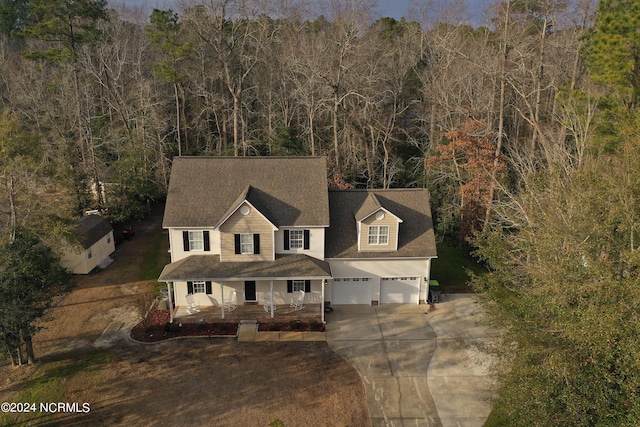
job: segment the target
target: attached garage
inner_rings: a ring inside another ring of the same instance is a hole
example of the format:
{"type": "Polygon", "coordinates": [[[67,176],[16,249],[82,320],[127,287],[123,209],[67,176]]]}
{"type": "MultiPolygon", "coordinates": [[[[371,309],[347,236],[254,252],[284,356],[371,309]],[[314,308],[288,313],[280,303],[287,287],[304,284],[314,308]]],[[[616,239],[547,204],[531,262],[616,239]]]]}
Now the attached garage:
{"type": "Polygon", "coordinates": [[[389,277],[385,278],[381,278],[380,302],[381,304],[392,303],[412,303],[417,304],[419,300],[420,282],[420,277],[389,277]]]}
{"type": "Polygon", "coordinates": [[[332,297],[331,302],[336,305],[345,304],[371,304],[371,282],[369,278],[334,278],[332,286],[332,297]]]}

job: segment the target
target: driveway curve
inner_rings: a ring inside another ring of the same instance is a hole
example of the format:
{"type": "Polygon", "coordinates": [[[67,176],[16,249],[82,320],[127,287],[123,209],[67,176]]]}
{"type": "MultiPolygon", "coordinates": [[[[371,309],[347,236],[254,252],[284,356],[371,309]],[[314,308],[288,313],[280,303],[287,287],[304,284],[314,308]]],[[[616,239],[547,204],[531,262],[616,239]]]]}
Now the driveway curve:
{"type": "Polygon", "coordinates": [[[483,324],[483,314],[473,294],[442,295],[441,303],[435,306],[421,305],[334,306],[334,312],[327,315],[326,338],[331,349],[348,361],[359,371],[365,385],[372,426],[444,426],[482,427],[490,412],[495,381],[489,370],[491,360],[489,348],[495,343],[488,327],[483,324]]]}

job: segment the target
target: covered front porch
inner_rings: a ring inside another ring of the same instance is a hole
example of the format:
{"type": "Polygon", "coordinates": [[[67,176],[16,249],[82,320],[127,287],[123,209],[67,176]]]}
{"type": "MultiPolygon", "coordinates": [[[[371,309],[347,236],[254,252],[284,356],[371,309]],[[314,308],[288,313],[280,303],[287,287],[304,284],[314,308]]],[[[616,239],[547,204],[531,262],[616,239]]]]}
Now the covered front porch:
{"type": "Polygon", "coordinates": [[[330,268],[327,262],[304,255],[277,255],[274,261],[240,262],[235,261],[221,262],[218,255],[193,255],[166,266],[158,279],[167,283],[171,320],[178,319],[184,322],[196,321],[211,322],[232,322],[242,320],[256,320],[268,322],[287,322],[293,320],[307,321],[314,320],[324,322],[324,295],[326,280],[331,278],[330,268]],[[297,301],[298,307],[292,305],[297,301]]]}
{"type": "Polygon", "coordinates": [[[187,306],[176,306],[173,310],[173,318],[177,321],[187,323],[203,322],[208,323],[226,322],[235,323],[241,320],[256,320],[261,323],[278,322],[288,322],[294,320],[299,320],[303,322],[307,322],[314,321],[321,322],[323,318],[323,312],[324,308],[322,304],[306,304],[304,309],[297,311],[288,304],[276,305],[273,318],[271,316],[271,311],[267,312],[262,305],[250,304],[238,305],[236,309],[230,312],[225,310],[224,319],[222,316],[222,308],[219,306],[201,306],[199,312],[189,313],[187,306]]]}

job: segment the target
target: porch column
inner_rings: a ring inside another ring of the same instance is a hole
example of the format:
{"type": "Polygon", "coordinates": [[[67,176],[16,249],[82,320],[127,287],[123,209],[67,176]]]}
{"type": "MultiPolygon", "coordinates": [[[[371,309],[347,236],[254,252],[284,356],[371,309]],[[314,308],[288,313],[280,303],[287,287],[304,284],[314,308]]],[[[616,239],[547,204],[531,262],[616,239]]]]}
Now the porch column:
{"type": "Polygon", "coordinates": [[[325,322],[324,301],[325,287],[326,279],[322,279],[321,282],[321,303],[320,307],[321,313],[321,318],[323,325],[325,322]]]}
{"type": "Polygon", "coordinates": [[[224,302],[224,282],[221,281],[220,283],[221,299],[221,305],[220,303],[221,309],[221,315],[222,319],[225,319],[224,302]]]}
{"type": "Polygon", "coordinates": [[[270,297],[271,303],[270,312],[271,318],[274,318],[274,307],[273,288],[273,280],[270,280],[270,297]]]}
{"type": "Polygon", "coordinates": [[[173,282],[167,282],[168,300],[170,315],[170,322],[172,323],[174,319],[174,312],[172,296],[172,290],[173,282]]]}

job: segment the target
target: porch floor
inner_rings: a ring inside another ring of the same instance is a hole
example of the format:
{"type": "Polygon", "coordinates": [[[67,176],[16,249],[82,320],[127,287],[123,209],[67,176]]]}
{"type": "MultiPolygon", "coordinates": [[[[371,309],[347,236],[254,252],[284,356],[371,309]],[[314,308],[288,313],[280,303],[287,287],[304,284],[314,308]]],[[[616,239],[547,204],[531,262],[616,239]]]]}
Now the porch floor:
{"type": "Polygon", "coordinates": [[[202,321],[207,323],[222,322],[227,322],[234,323],[243,320],[256,320],[263,323],[274,322],[288,322],[292,320],[299,320],[306,322],[313,320],[321,321],[321,317],[322,304],[305,304],[305,308],[297,312],[287,304],[277,305],[274,314],[274,318],[271,318],[271,313],[265,311],[263,305],[238,305],[236,309],[229,313],[225,308],[225,318],[222,319],[221,306],[201,306],[200,311],[192,314],[188,313],[186,306],[176,306],[174,309],[174,319],[183,322],[188,323],[202,321]]]}

